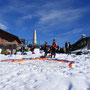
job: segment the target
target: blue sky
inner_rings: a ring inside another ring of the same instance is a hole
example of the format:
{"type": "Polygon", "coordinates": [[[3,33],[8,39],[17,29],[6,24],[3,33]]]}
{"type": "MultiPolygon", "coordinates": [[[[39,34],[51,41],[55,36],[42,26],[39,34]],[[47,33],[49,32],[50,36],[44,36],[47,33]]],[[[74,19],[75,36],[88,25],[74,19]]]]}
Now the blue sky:
{"type": "Polygon", "coordinates": [[[20,38],[25,38],[26,40],[30,40],[30,42],[32,42],[33,36],[33,32],[36,28],[37,34],[38,42],[41,41],[39,42],[43,43],[43,41],[47,41],[49,44],[53,44],[52,43],[53,38],[55,38],[58,45],[60,46],[64,46],[65,41],[70,41],[72,45],[76,41],[81,38],[81,34],[86,34],[86,36],[90,36],[90,0],[0,0],[0,28],[5,30],[19,37],[20,38]]]}

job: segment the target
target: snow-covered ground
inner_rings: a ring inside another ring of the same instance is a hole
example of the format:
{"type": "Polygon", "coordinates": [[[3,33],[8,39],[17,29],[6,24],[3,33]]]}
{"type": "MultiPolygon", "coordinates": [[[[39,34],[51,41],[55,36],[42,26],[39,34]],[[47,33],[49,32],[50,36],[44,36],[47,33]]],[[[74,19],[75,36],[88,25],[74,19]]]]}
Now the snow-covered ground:
{"type": "Polygon", "coordinates": [[[84,52],[82,53],[86,52],[90,52],[90,49],[87,48],[87,46],[85,47],[84,48],[73,51],[74,52],[84,52]]]}
{"type": "MultiPolygon", "coordinates": [[[[56,58],[60,59],[64,59],[72,61],[75,61],[75,65],[71,68],[68,67],[68,63],[63,63],[54,61],[40,60],[31,60],[19,62],[15,63],[16,62],[0,62],[0,86],[0,90],[90,90],[90,53],[86,55],[72,55],[60,54],[56,54],[56,58]]],[[[31,58],[39,57],[44,54],[35,54],[29,53],[26,55],[11,55],[13,56],[6,55],[8,56],[2,55],[0,53],[0,61],[2,60],[11,59],[31,58]]]]}

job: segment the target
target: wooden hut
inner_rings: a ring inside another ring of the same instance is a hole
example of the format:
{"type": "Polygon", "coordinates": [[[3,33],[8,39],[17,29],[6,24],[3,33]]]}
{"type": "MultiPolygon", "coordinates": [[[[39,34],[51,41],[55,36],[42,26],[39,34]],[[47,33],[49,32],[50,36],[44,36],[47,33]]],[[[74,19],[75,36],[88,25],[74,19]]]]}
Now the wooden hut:
{"type": "Polygon", "coordinates": [[[1,29],[0,30],[0,48],[5,49],[16,49],[21,43],[21,42],[18,37],[12,34],[1,29]]]}

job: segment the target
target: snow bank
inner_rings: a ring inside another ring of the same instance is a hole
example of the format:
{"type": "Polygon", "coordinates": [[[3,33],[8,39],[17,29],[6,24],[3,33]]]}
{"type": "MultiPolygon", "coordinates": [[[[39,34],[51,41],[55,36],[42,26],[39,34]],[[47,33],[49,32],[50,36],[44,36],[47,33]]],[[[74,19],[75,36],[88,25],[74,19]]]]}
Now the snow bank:
{"type": "Polygon", "coordinates": [[[40,54],[40,49],[36,48],[34,50],[35,54],[40,54]]]}

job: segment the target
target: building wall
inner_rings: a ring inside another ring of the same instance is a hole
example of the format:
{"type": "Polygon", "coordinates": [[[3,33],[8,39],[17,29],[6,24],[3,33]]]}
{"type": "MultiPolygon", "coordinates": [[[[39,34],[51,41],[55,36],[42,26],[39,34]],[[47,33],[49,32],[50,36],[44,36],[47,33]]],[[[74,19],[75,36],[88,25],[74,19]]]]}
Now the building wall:
{"type": "MultiPolygon", "coordinates": [[[[0,38],[0,42],[11,42],[8,40],[7,40],[0,38]]],[[[12,41],[10,41],[15,43],[18,44],[20,44],[15,40],[14,40],[12,41]]]]}
{"type": "Polygon", "coordinates": [[[14,42],[18,44],[20,44],[20,40],[18,39],[19,38],[3,30],[0,30],[0,42],[14,42]]]}
{"type": "Polygon", "coordinates": [[[21,43],[18,37],[9,33],[5,31],[0,29],[0,48],[5,49],[16,49],[18,45],[19,46],[21,43]]]}
{"type": "Polygon", "coordinates": [[[20,39],[21,43],[24,44],[25,44],[25,39],[20,39]]]}

